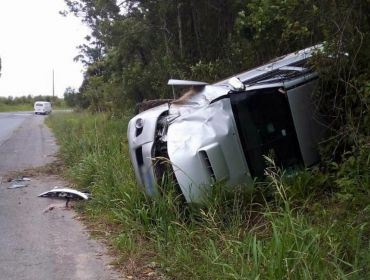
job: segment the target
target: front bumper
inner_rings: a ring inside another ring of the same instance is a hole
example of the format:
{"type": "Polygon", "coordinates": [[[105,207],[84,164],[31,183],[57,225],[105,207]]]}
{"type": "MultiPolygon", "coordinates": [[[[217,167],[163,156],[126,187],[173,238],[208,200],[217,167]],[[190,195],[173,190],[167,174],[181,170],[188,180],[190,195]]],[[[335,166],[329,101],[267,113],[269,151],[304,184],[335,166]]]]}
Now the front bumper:
{"type": "Polygon", "coordinates": [[[130,120],[128,127],[128,138],[130,158],[133,165],[137,181],[144,189],[147,194],[151,196],[156,195],[158,192],[156,180],[153,165],[153,149],[157,124],[159,117],[163,114],[168,111],[168,105],[164,104],[141,113],[130,120]],[[138,123],[142,124],[142,128],[138,127],[138,123]]]}

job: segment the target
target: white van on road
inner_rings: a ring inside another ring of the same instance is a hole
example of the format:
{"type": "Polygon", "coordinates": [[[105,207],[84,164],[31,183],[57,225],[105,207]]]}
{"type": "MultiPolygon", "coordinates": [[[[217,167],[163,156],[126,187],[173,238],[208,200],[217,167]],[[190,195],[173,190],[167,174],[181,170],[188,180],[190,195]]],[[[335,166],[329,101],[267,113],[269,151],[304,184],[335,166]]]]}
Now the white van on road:
{"type": "Polygon", "coordinates": [[[34,103],[34,113],[37,114],[48,114],[52,112],[52,107],[50,102],[44,101],[38,101],[34,103]]]}

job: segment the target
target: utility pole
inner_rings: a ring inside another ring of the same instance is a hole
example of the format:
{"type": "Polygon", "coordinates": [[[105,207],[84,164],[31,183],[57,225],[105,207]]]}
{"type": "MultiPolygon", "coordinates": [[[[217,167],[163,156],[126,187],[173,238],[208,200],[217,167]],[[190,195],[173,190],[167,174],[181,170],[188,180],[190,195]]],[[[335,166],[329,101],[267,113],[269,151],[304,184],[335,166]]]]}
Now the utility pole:
{"type": "Polygon", "coordinates": [[[54,93],[55,95],[54,87],[54,68],[52,71],[52,95],[54,101],[54,93]]]}

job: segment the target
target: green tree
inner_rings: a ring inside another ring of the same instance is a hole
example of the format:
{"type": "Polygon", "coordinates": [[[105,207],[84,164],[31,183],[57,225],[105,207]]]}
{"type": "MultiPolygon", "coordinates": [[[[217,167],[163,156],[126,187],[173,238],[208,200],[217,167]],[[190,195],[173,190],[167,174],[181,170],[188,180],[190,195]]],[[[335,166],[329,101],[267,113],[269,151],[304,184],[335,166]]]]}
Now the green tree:
{"type": "Polygon", "coordinates": [[[64,93],[64,99],[67,106],[72,107],[76,107],[77,105],[77,94],[76,90],[70,87],[67,87],[64,93]]]}
{"type": "MultiPolygon", "coordinates": [[[[370,79],[368,68],[370,57],[369,51],[369,1],[351,0],[334,1],[262,0],[212,0],[206,1],[184,0],[165,1],[151,0],[127,0],[119,2],[112,0],[66,0],[70,12],[82,18],[82,21],[89,25],[92,31],[85,44],[79,47],[81,52],[77,58],[86,65],[84,80],[78,92],[79,106],[96,111],[124,111],[135,103],[146,99],[171,98],[171,91],[166,85],[168,78],[180,78],[200,80],[211,82],[266,62],[278,56],[322,42],[326,42],[326,49],[336,58],[329,61],[323,59],[316,61],[317,67],[322,74],[321,106],[329,119],[335,134],[345,126],[353,127],[345,133],[353,131],[354,123],[361,123],[361,131],[367,131],[366,114],[363,108],[368,108],[367,93],[370,79]],[[348,58],[342,57],[345,52],[350,53],[348,58]]],[[[352,144],[348,142],[344,147],[352,144]]]]}

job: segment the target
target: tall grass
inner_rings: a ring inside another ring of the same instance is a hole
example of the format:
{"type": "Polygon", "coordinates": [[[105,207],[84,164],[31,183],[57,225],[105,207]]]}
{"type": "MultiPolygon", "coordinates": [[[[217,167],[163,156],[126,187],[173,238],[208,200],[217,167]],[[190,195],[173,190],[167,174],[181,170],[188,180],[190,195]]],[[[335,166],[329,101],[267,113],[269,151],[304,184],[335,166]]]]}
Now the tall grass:
{"type": "Polygon", "coordinates": [[[356,221],[350,216],[331,215],[337,211],[326,194],[319,199],[313,192],[314,187],[325,186],[334,181],[323,175],[319,176],[312,171],[304,171],[292,177],[287,177],[274,167],[273,162],[267,172],[268,182],[257,186],[255,193],[245,192],[243,185],[227,191],[222,185],[215,186],[208,203],[204,206],[184,205],[181,199],[171,186],[166,186],[168,193],[150,200],[140,190],[136,183],[129,159],[126,135],[127,119],[111,119],[106,115],[70,114],[53,114],[48,120],[56,135],[61,146],[61,154],[68,168],[68,176],[81,188],[90,188],[93,197],[84,207],[84,211],[90,219],[112,226],[109,238],[124,259],[133,258],[159,263],[163,273],[175,279],[362,279],[369,278],[370,244],[367,234],[369,230],[366,222],[370,207],[361,209],[363,218],[356,221]],[[342,222],[335,220],[336,217],[344,217],[342,222]],[[306,190],[312,190],[308,195],[306,190]]]}

